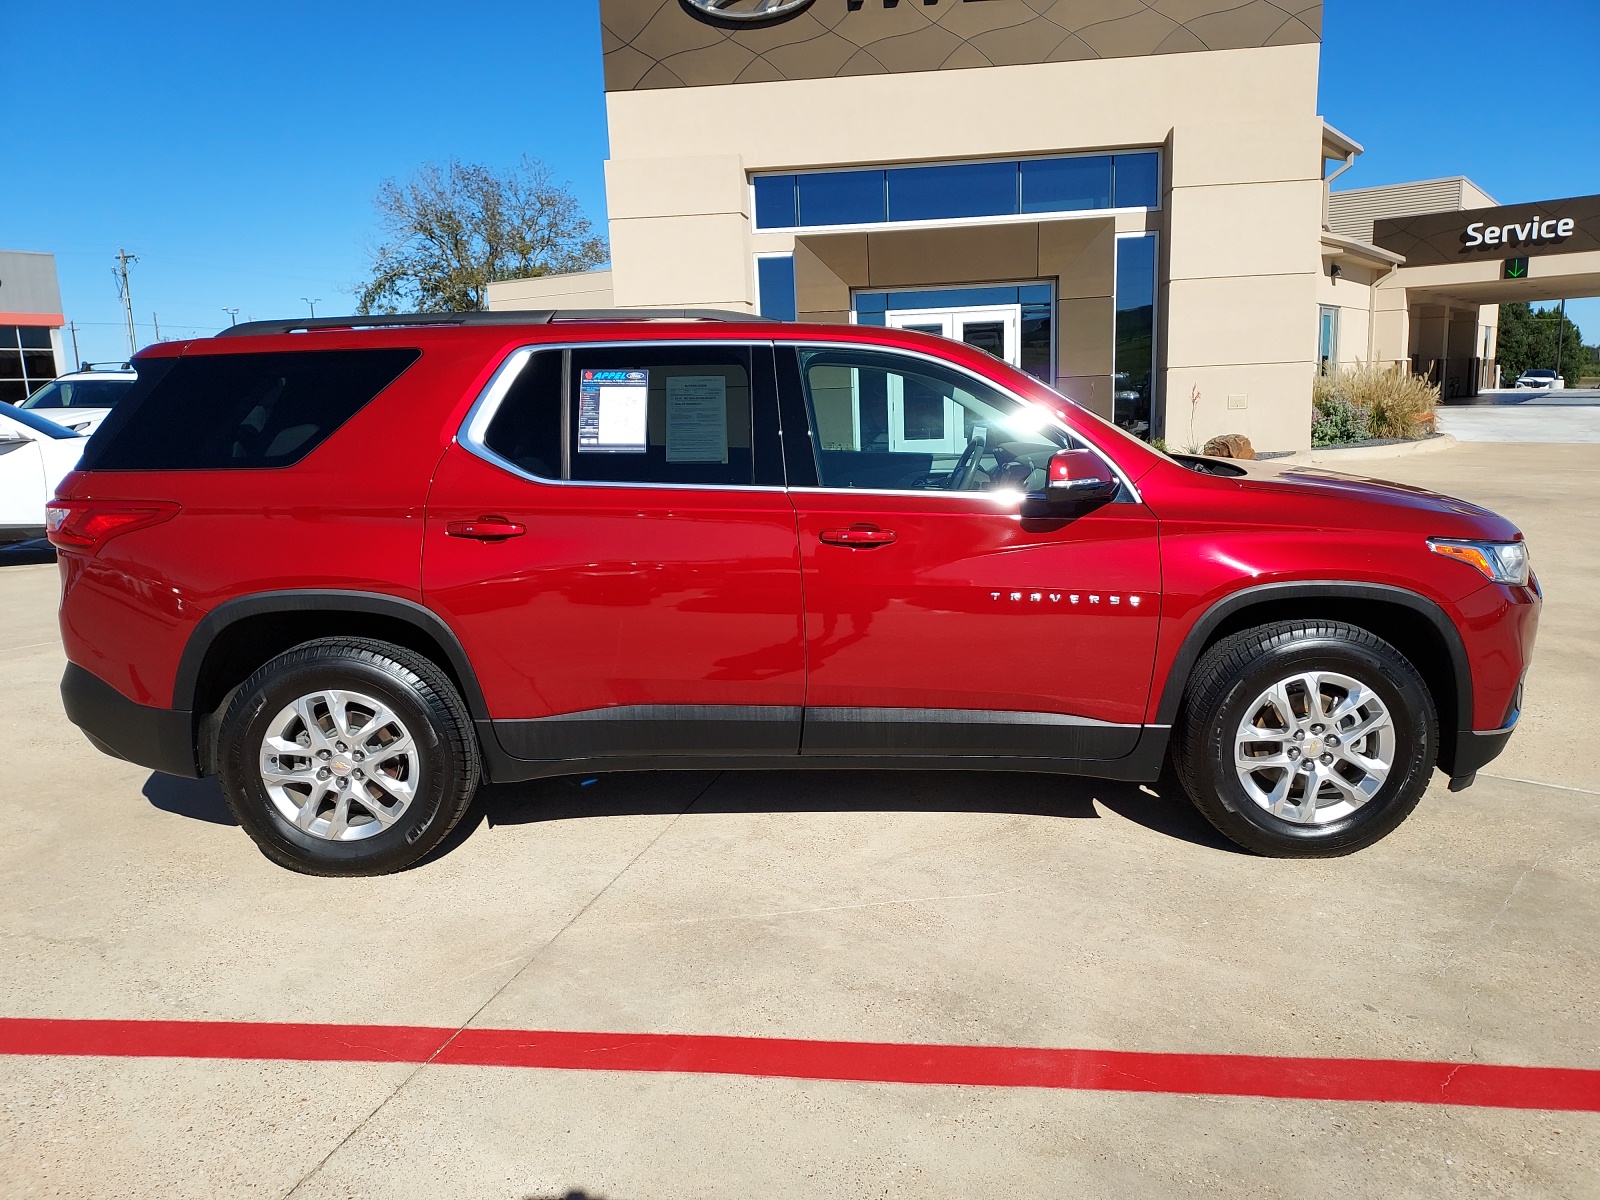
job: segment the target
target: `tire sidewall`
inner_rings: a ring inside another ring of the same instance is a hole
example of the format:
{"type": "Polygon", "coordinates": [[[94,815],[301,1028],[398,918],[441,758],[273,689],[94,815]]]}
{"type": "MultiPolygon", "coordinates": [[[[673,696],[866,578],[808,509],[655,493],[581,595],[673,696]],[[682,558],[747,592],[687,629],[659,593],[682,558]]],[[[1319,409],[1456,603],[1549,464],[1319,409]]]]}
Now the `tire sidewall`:
{"type": "Polygon", "coordinates": [[[233,801],[236,815],[258,842],[269,845],[296,863],[337,872],[381,872],[421,856],[449,796],[455,791],[454,760],[443,740],[437,719],[413,683],[411,673],[395,663],[390,671],[359,661],[314,653],[309,660],[272,673],[240,691],[223,722],[222,783],[233,801]],[[260,775],[259,757],[263,741],[277,715],[293,700],[323,690],[359,691],[387,703],[410,732],[418,750],[419,780],[412,803],[392,827],[371,837],[352,841],[329,841],[300,829],[277,810],[260,775]]]}
{"type": "Polygon", "coordinates": [[[1427,785],[1436,752],[1431,707],[1423,682],[1397,653],[1391,659],[1374,648],[1323,635],[1290,640],[1269,650],[1235,678],[1216,709],[1206,737],[1202,768],[1227,810],[1258,834],[1288,849],[1331,849],[1347,845],[1365,845],[1383,836],[1406,818],[1427,785]],[[1250,705],[1273,683],[1295,674],[1316,670],[1331,671],[1353,677],[1377,694],[1390,712],[1396,738],[1394,766],[1378,793],[1353,813],[1324,825],[1302,825],[1273,816],[1248,795],[1238,777],[1233,760],[1234,737],[1250,705]]]}

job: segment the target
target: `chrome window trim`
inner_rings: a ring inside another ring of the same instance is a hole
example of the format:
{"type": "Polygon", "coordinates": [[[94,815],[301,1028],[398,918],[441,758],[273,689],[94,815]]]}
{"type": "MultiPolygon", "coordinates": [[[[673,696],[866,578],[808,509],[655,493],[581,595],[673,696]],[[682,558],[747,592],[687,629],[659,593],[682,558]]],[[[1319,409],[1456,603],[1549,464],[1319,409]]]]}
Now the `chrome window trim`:
{"type": "MultiPolygon", "coordinates": [[[[1055,428],[1086,445],[1113,472],[1136,504],[1144,501],[1132,479],[1089,436],[1065,423],[1054,411],[969,368],[927,352],[896,346],[888,347],[850,340],[820,340],[812,338],[757,340],[698,338],[534,343],[520,346],[508,355],[480,391],[458,429],[455,441],[478,458],[515,476],[539,484],[562,487],[602,487],[751,493],[795,492],[857,495],[980,497],[996,493],[948,492],[932,489],[905,490],[761,485],[738,485],[561,480],[539,476],[498,455],[481,440],[513,383],[533,354],[545,351],[559,352],[589,348],[616,349],[674,347],[779,347],[858,350],[896,355],[922,360],[958,373],[1008,397],[1023,407],[1039,411],[1055,428]]],[[[562,399],[563,412],[568,404],[565,390],[562,399]]]]}
{"type": "MultiPolygon", "coordinates": [[[[502,363],[486,383],[465,416],[454,440],[476,457],[519,478],[542,485],[557,487],[602,488],[725,492],[734,494],[787,492],[788,488],[771,485],[746,485],[552,479],[530,472],[494,452],[482,439],[514,381],[534,354],[545,351],[560,352],[589,348],[614,349],[707,346],[712,347],[770,347],[772,343],[764,340],[718,339],[701,338],[685,340],[667,339],[533,343],[516,348],[502,363]]],[[[566,430],[567,388],[562,389],[563,429],[566,430]]],[[[563,459],[569,450],[564,437],[563,459]]]]}

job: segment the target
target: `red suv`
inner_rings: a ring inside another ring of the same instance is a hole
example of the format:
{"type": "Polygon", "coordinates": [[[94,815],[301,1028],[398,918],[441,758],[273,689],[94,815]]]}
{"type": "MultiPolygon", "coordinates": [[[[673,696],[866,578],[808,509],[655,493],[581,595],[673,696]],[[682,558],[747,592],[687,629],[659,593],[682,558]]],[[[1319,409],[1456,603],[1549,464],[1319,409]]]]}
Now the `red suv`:
{"type": "Polygon", "coordinates": [[[602,770],[825,767],[1009,769],[1155,781],[1170,757],[1191,799],[1228,837],[1260,854],[1328,857],[1381,839],[1415,807],[1437,763],[1460,789],[1503,748],[1515,723],[1541,602],[1519,530],[1469,503],[1392,484],[1157,452],[977,349],[917,334],[869,326],[803,326],[687,311],[679,314],[500,313],[249,323],[211,339],[154,346],[138,357],[138,382],[97,433],[51,509],[50,536],[61,553],[66,712],[106,752],[175,776],[218,775],[238,819],[273,861],[310,874],[374,874],[403,868],[439,845],[484,783],[602,770]]]}

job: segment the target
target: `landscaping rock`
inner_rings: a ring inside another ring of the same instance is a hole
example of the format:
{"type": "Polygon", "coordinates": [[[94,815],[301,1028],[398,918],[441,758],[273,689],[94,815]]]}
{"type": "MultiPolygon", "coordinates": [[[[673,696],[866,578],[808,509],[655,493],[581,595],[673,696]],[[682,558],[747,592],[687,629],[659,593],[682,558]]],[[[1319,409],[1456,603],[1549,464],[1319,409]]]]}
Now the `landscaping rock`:
{"type": "Polygon", "coordinates": [[[1248,438],[1242,434],[1225,434],[1212,438],[1203,446],[1202,455],[1247,460],[1256,459],[1256,454],[1248,438]]]}

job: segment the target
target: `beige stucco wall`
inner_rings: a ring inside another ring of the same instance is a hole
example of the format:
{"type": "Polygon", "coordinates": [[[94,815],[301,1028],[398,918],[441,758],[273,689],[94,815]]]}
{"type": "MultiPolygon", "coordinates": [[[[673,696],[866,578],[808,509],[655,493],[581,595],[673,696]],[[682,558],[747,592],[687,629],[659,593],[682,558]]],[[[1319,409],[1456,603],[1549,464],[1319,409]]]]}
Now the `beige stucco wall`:
{"type": "MultiPolygon", "coordinates": [[[[1321,216],[1321,125],[1315,114],[1319,47],[1308,45],[962,70],[608,93],[611,150],[607,186],[616,303],[627,306],[709,306],[753,310],[756,304],[754,254],[791,250],[795,237],[753,232],[748,176],[761,171],[1147,147],[1164,150],[1168,190],[1159,214],[1115,218],[1119,232],[1148,226],[1161,234],[1156,407],[1176,397],[1168,441],[1180,445],[1222,432],[1246,432],[1261,449],[1292,449],[1308,444],[1321,216]],[[1246,397],[1244,410],[1227,408],[1229,395],[1246,397]]],[[[1106,294],[1064,267],[1058,340],[1062,371],[1093,402],[1110,386],[1111,330],[1106,294]]],[[[968,281],[971,271],[941,257],[959,243],[929,240],[896,276],[896,284],[968,281]]],[[[802,301],[801,310],[847,317],[849,275],[841,299],[802,301]]],[[[1106,220],[1105,213],[1017,222],[1036,229],[1106,220]]],[[[910,254],[916,237],[884,239],[885,250],[910,254]]],[[[997,261],[991,280],[1020,278],[997,261]]],[[[1048,254],[1035,247],[1041,273],[1048,254]]]]}
{"type": "Polygon", "coordinates": [[[608,270],[591,271],[493,282],[488,285],[487,307],[491,310],[580,309],[610,308],[615,306],[612,272],[608,270]]]}

